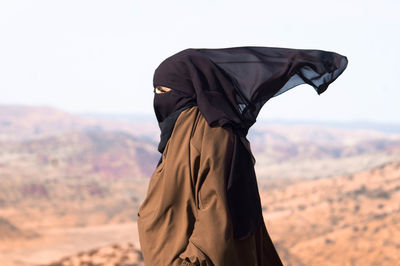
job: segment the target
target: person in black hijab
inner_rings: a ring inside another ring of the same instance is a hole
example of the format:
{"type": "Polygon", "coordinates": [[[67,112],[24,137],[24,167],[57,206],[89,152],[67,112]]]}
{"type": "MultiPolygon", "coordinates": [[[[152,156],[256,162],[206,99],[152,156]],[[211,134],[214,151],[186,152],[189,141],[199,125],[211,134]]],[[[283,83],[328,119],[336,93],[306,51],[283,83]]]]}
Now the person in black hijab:
{"type": "MultiPolygon", "coordinates": [[[[233,241],[239,243],[254,236],[264,225],[260,200],[254,168],[255,161],[246,136],[249,129],[255,122],[260,109],[270,99],[300,84],[310,84],[320,95],[346,69],[348,61],[346,57],[333,52],[314,50],[262,47],[238,47],[221,49],[187,49],[165,59],[155,71],[153,84],[154,88],[168,91],[163,93],[156,93],[154,99],[154,108],[161,131],[160,141],[158,149],[163,155],[158,164],[158,168],[173,167],[178,169],[180,165],[163,163],[168,157],[180,152],[181,147],[177,147],[166,155],[165,150],[173,134],[179,135],[178,119],[195,107],[209,128],[227,129],[232,134],[228,150],[229,163],[222,167],[228,168],[224,177],[224,193],[223,198],[226,202],[233,241]]],[[[179,257],[177,264],[172,260],[164,265],[186,265],[183,263],[193,263],[188,265],[226,265],[224,259],[211,259],[204,254],[206,264],[193,264],[194,259],[179,257]]],[[[263,259],[259,256],[255,265],[282,265],[267,234],[266,241],[270,241],[270,254],[263,259]]],[[[142,244],[150,227],[145,230],[142,221],[139,230],[142,244]]],[[[149,203],[151,195],[149,187],[149,192],[139,214],[144,212],[146,205],[155,205],[149,203]]],[[[146,253],[151,253],[150,248],[145,248],[144,257],[151,261],[146,253]]],[[[191,226],[197,227],[195,221],[191,226]]],[[[191,172],[200,170],[197,168],[191,172]]]]}

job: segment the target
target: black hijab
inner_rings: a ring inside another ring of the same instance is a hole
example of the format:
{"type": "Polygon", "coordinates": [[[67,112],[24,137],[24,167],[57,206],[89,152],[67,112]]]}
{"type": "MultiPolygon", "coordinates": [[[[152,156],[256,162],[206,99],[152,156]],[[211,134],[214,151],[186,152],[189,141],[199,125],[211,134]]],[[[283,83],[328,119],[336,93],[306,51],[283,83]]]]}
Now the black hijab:
{"type": "Polygon", "coordinates": [[[254,160],[246,136],[249,129],[255,122],[258,114],[262,107],[269,99],[282,93],[300,84],[309,84],[320,94],[346,69],[348,61],[346,57],[333,52],[314,50],[262,47],[239,47],[220,49],[186,49],[164,60],[155,71],[153,85],[171,88],[172,91],[155,96],[154,103],[155,110],[161,131],[161,137],[158,149],[162,153],[173,129],[176,120],[182,111],[194,105],[198,106],[199,110],[210,126],[231,127],[236,134],[230,174],[227,178],[227,199],[236,239],[244,239],[256,231],[262,220],[262,211],[254,168],[254,160]]]}

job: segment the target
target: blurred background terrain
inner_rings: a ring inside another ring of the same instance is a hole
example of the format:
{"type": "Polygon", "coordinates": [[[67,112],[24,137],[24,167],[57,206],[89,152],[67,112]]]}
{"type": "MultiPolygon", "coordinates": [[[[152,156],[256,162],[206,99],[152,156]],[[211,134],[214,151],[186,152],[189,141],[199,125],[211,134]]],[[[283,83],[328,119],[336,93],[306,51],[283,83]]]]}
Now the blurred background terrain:
{"type": "MultiPolygon", "coordinates": [[[[86,262],[101,264],[142,265],[136,222],[138,208],[145,195],[149,179],[160,155],[156,149],[159,131],[157,125],[146,117],[124,117],[97,115],[75,115],[55,108],[15,105],[2,105],[0,112],[0,265],[36,265],[41,264],[66,265],[82,265],[86,262]]],[[[261,121],[248,133],[257,162],[256,168],[266,225],[285,265],[396,265],[400,260],[400,133],[397,128],[383,125],[332,125],[308,122],[261,121]]]]}
{"type": "Polygon", "coordinates": [[[145,195],[149,179],[160,155],[156,149],[159,133],[152,106],[153,94],[152,80],[154,69],[167,57],[185,48],[216,48],[240,46],[263,46],[334,51],[349,59],[348,69],[322,94],[318,96],[310,86],[301,85],[267,102],[248,136],[256,159],[256,169],[266,225],[285,265],[400,265],[400,92],[399,87],[400,59],[400,1],[336,0],[328,5],[318,0],[245,1],[227,0],[188,1],[184,0],[155,1],[107,0],[0,0],[0,265],[143,265],[137,233],[136,222],[138,208],[145,195]]]}

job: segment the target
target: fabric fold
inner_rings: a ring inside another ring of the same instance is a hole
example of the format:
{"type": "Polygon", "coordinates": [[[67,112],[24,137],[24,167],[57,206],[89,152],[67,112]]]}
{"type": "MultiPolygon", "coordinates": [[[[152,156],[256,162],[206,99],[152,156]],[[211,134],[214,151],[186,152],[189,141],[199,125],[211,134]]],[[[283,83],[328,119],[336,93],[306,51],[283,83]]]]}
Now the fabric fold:
{"type": "MultiPolygon", "coordinates": [[[[240,239],[252,234],[257,228],[258,220],[262,218],[261,209],[253,163],[253,156],[248,145],[241,145],[247,142],[246,136],[250,127],[254,124],[261,109],[268,100],[281,94],[301,84],[308,84],[314,88],[318,94],[323,93],[333,81],[337,79],[347,67],[348,61],[346,57],[337,53],[330,51],[268,47],[236,47],[216,49],[186,49],[164,60],[154,72],[153,86],[164,86],[188,96],[198,107],[200,112],[211,127],[228,127],[233,129],[237,139],[243,140],[235,142],[235,147],[238,151],[232,161],[232,168],[227,181],[227,191],[229,206],[236,238],[240,239]]],[[[175,111],[166,122],[159,122],[162,133],[159,148],[161,153],[171,133],[177,116],[175,111]]]]}

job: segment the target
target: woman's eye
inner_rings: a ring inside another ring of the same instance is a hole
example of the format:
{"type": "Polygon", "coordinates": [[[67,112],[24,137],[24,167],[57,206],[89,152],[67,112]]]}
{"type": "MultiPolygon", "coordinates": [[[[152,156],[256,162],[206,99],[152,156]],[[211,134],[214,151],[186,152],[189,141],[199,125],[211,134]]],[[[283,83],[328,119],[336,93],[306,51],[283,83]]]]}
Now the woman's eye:
{"type": "Polygon", "coordinates": [[[155,87],[155,92],[159,94],[161,93],[165,93],[170,91],[172,90],[168,88],[158,87],[156,89],[155,87]]]}

